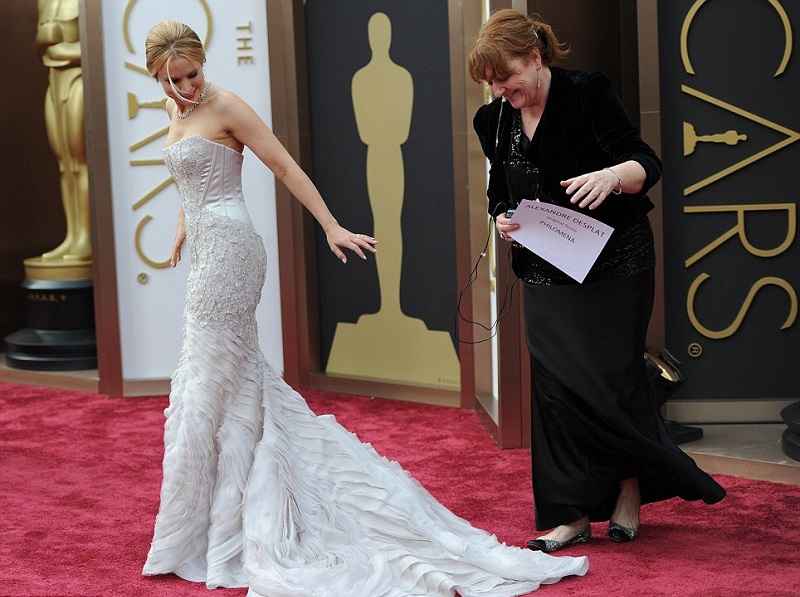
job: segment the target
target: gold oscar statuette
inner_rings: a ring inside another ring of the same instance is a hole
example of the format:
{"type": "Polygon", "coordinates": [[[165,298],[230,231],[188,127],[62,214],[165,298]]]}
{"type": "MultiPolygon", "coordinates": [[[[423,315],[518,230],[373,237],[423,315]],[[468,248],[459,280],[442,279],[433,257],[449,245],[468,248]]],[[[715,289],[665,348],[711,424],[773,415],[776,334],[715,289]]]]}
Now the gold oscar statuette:
{"type": "Polygon", "coordinates": [[[88,181],[84,128],[84,104],[79,26],[79,0],[38,0],[39,18],[35,41],[36,48],[44,66],[49,69],[49,84],[45,95],[44,114],[49,144],[58,162],[60,181],[61,200],[66,220],[66,236],[60,245],[38,257],[25,259],[26,277],[30,279],[53,280],[91,279],[91,244],[88,181]]]}
{"type": "Polygon", "coordinates": [[[7,347],[6,361],[11,368],[39,370],[62,370],[93,369],[97,367],[93,293],[88,184],[84,129],[84,101],[81,68],[81,54],[79,30],[79,0],[38,0],[39,18],[35,41],[39,56],[49,71],[49,84],[45,95],[44,116],[49,144],[58,162],[61,195],[67,230],[65,238],[58,247],[39,256],[24,260],[26,279],[22,282],[27,308],[27,327],[5,337],[7,347]]]}

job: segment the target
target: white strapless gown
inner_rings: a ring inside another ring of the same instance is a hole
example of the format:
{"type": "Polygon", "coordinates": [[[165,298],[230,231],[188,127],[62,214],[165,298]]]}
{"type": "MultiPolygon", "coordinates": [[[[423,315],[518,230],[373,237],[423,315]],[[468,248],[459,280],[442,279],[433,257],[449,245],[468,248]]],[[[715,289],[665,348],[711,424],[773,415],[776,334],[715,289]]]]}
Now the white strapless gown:
{"type": "Polygon", "coordinates": [[[173,378],[164,436],[163,482],[153,541],[143,571],[144,575],[172,574],[213,587],[249,587],[250,596],[366,597],[451,596],[511,596],[524,594],[569,575],[584,575],[589,565],[585,557],[559,557],[508,546],[447,510],[395,462],[390,462],[337,423],[333,415],[316,416],[263,358],[258,344],[255,314],[265,276],[266,258],[263,243],[249,220],[241,192],[242,153],[193,135],[165,149],[165,160],[183,196],[187,239],[192,265],[188,283],[182,354],[173,378]]]}

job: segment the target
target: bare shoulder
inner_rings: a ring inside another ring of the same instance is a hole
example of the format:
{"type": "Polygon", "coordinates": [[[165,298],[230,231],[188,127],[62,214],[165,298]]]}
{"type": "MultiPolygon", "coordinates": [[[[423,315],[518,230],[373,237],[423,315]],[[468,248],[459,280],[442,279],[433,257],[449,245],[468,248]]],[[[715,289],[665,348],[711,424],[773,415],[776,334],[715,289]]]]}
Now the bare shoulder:
{"type": "Polygon", "coordinates": [[[222,110],[227,112],[231,111],[248,110],[250,109],[249,105],[240,97],[234,93],[222,87],[212,86],[213,93],[209,94],[207,101],[208,105],[214,105],[216,110],[222,110]]]}
{"type": "Polygon", "coordinates": [[[213,97],[213,110],[218,123],[224,130],[226,134],[236,139],[243,144],[249,146],[259,137],[270,132],[266,125],[253,108],[244,100],[236,94],[223,88],[218,88],[213,97]]]}

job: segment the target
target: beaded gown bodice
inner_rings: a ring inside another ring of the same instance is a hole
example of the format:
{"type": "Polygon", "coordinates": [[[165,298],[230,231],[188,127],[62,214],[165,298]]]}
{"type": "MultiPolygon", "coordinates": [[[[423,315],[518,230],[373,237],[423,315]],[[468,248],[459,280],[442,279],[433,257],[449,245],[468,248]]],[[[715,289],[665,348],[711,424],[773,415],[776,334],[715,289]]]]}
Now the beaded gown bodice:
{"type": "Polygon", "coordinates": [[[213,324],[232,329],[253,345],[257,340],[255,309],[259,302],[265,278],[267,261],[262,239],[256,232],[246,208],[241,183],[242,153],[194,134],[167,147],[164,152],[165,162],[179,189],[182,198],[185,216],[186,241],[192,264],[187,287],[186,316],[194,318],[203,325],[213,324]]]}

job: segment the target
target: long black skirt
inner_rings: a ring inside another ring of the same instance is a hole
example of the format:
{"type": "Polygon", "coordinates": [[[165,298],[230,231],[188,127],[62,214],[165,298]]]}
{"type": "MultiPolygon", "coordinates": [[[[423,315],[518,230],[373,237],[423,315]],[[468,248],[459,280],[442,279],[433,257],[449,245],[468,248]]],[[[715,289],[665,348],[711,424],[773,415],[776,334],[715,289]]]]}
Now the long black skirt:
{"type": "Polygon", "coordinates": [[[588,516],[593,521],[609,520],[615,506],[621,480],[638,476],[643,504],[677,497],[714,503],[724,498],[726,492],[669,438],[659,411],[644,359],[647,328],[652,311],[654,288],[653,270],[639,275],[589,283],[548,286],[525,285],[524,300],[527,342],[531,360],[532,412],[531,440],[536,528],[541,531],[588,516]]]}

